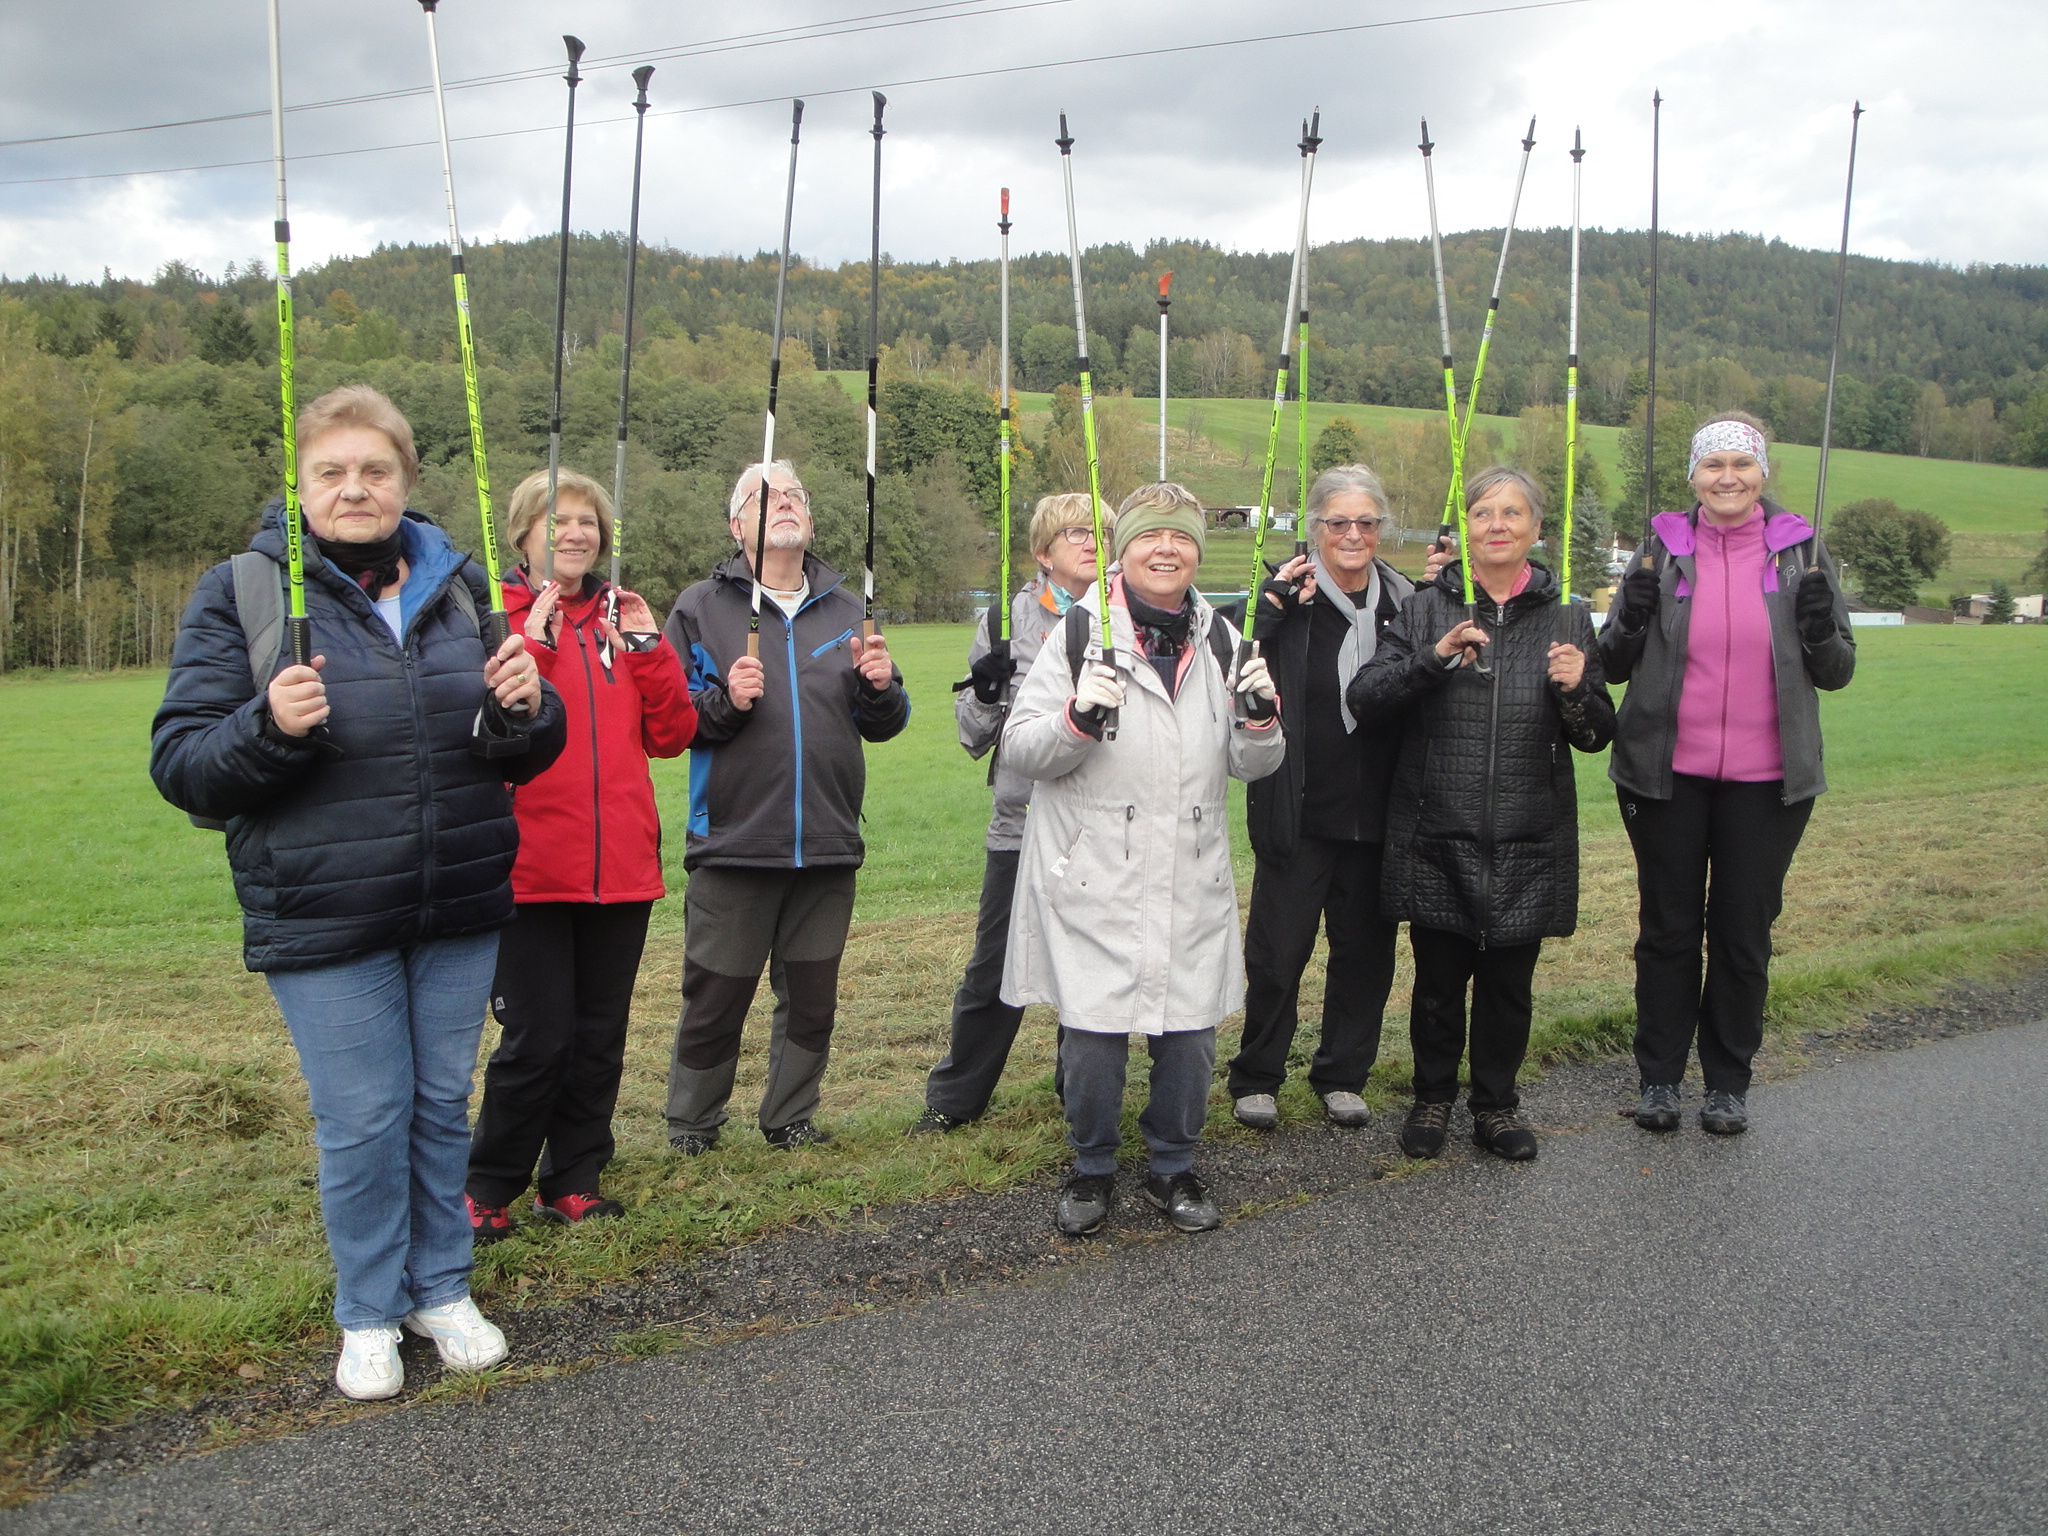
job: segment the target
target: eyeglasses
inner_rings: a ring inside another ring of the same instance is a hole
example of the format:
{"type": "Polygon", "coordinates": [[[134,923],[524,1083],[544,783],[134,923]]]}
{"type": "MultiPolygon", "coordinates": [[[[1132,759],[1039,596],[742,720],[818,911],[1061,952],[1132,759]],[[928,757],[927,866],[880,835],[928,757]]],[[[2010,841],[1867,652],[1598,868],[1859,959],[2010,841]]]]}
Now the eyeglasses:
{"type": "Polygon", "coordinates": [[[1318,518],[1318,526],[1338,538],[1342,538],[1352,533],[1369,534],[1384,525],[1388,519],[1383,515],[1357,518],[1318,518]]]}
{"type": "MultiPolygon", "coordinates": [[[[808,492],[800,486],[792,488],[772,484],[769,488],[769,502],[782,501],[800,507],[807,507],[809,500],[808,492]]],[[[757,487],[753,498],[758,506],[759,491],[757,487]]]]}
{"type": "Polygon", "coordinates": [[[1077,546],[1085,545],[1092,546],[1096,539],[1092,528],[1088,526],[1070,526],[1059,529],[1056,536],[1068,543],[1077,546]]]}

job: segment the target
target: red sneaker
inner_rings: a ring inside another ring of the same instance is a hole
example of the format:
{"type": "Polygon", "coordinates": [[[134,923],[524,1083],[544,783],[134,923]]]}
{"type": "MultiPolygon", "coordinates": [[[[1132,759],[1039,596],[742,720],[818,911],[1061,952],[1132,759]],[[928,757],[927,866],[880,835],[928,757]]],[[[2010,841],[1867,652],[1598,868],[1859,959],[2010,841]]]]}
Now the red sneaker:
{"type": "Polygon", "coordinates": [[[473,1246],[486,1246],[508,1237],[513,1232],[513,1224],[507,1208],[481,1205],[466,1193],[465,1200],[472,1228],[473,1246]]]}
{"type": "Polygon", "coordinates": [[[540,1218],[560,1224],[574,1224],[589,1218],[608,1218],[624,1216],[625,1208],[618,1202],[593,1193],[568,1194],[551,1200],[535,1199],[535,1212],[540,1218]]]}

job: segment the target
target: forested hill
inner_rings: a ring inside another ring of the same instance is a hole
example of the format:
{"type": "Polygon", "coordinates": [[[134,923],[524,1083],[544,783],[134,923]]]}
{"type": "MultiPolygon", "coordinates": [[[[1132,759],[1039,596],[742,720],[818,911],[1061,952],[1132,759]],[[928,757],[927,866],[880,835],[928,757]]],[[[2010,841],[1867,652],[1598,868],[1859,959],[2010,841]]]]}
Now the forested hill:
{"type": "MultiPolygon", "coordinates": [[[[1837,434],[1853,445],[1929,453],[1939,417],[1923,419],[1917,443],[1907,423],[1926,383],[1941,386],[1943,406],[1986,400],[1994,417],[2042,390],[2048,355],[2048,268],[1898,262],[1856,257],[1849,264],[1843,370],[1850,383],[1837,434]]],[[[1660,383],[1703,410],[1738,403],[1764,406],[1783,437],[1810,438],[1814,383],[1825,377],[1835,256],[1749,236],[1665,237],[1662,248],[1660,383]]],[[[1198,241],[1096,247],[1085,260],[1098,382],[1156,389],[1156,278],[1174,271],[1172,388],[1179,394],[1256,395],[1268,388],[1289,259],[1286,253],[1230,253],[1198,241]]],[[[1425,407],[1442,401],[1434,285],[1425,241],[1352,241],[1316,248],[1310,267],[1317,397],[1425,407]]],[[[105,338],[147,362],[196,353],[221,361],[265,357],[273,344],[267,266],[259,260],[216,281],[174,263],[149,283],[5,283],[38,312],[44,346],[74,356],[105,338]]],[[[453,356],[446,251],[409,245],[329,262],[296,280],[303,351],[344,361],[453,356]]],[[[1486,382],[1484,408],[1509,414],[1562,396],[1569,232],[1555,229],[1517,233],[1486,382]]],[[[1620,421],[1643,389],[1649,241],[1643,232],[1588,231],[1583,238],[1582,360],[1583,406],[1595,420],[1620,421]]],[[[994,260],[890,264],[884,272],[881,336],[912,369],[993,362],[998,276],[994,260]]],[[[639,305],[646,334],[704,336],[729,323],[764,332],[771,325],[775,256],[703,257],[656,247],[642,252],[639,305]]],[[[556,261],[553,236],[477,247],[467,256],[478,334],[488,360],[511,368],[547,356],[556,261]]],[[[1040,252],[1012,260],[1012,349],[1021,385],[1043,389],[1072,376],[1071,304],[1065,256],[1040,252]]],[[[799,263],[791,275],[789,331],[825,367],[858,366],[866,346],[866,264],[824,268],[799,263]]],[[[579,346],[620,330],[625,249],[622,235],[579,236],[572,247],[568,329],[579,346]]],[[[1498,253],[1498,230],[1454,234],[1445,241],[1459,367],[1469,367],[1498,253]]],[[[1947,452],[1986,458],[1989,445],[1957,441],[1947,452]]]]}

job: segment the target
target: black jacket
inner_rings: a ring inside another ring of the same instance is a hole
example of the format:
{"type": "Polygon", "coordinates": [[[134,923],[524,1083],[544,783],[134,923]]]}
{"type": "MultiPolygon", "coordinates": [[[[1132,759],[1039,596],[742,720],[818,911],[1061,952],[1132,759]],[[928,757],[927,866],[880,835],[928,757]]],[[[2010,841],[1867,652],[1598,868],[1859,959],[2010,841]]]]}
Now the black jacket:
{"type": "MultiPolygon", "coordinates": [[[[1312,722],[1308,717],[1311,697],[1321,697],[1322,689],[1310,687],[1310,659],[1314,626],[1330,622],[1335,610],[1320,595],[1307,604],[1295,604],[1274,628],[1267,626],[1261,636],[1261,654],[1267,659],[1278,691],[1288,753],[1282,769],[1247,786],[1247,827],[1252,848],[1260,857],[1282,859],[1293,857],[1301,829],[1308,780],[1312,772],[1358,777],[1355,840],[1377,844],[1384,838],[1385,802],[1399,748],[1400,724],[1398,716],[1362,724],[1342,742],[1350,760],[1325,761],[1323,751],[1343,729],[1333,698],[1327,704],[1332,720],[1312,722]]],[[[1378,559],[1382,598],[1374,617],[1377,633],[1383,636],[1403,600],[1415,589],[1407,577],[1378,559]]]]}
{"type": "Polygon", "coordinates": [[[1454,563],[1408,600],[1346,696],[1361,725],[1405,713],[1406,733],[1389,808],[1381,908],[1388,918],[1459,933],[1484,945],[1510,946],[1574,932],[1577,918],[1578,830],[1572,748],[1591,753],[1609,744],[1615,715],[1604,681],[1589,615],[1577,604],[1570,609],[1572,640],[1588,657],[1581,685],[1563,696],[1548,679],[1548,650],[1555,637],[1558,589],[1553,573],[1534,565],[1527,588],[1499,609],[1481,592],[1477,617],[1492,638],[1484,650],[1491,678],[1461,666],[1451,670],[1435,655],[1434,644],[1464,616],[1461,567],[1454,563]]]}
{"type": "Polygon", "coordinates": [[[884,690],[871,690],[855,668],[848,641],[860,631],[863,604],[837,573],[808,555],[803,562],[811,593],[791,621],[773,601],[763,602],[759,636],[766,692],[748,711],[733,707],[723,686],[728,667],[745,653],[752,600],[752,568],[737,552],[678,597],[664,630],[685,664],[699,723],[691,748],[690,807],[685,867],[797,868],[860,865],[866,852],[859,827],[866,780],[862,742],[886,742],[906,726],[911,708],[898,671],[884,690]]]}
{"type": "MultiPolygon", "coordinates": [[[[529,724],[505,721],[484,689],[485,644],[448,591],[456,580],[470,581],[480,613],[487,611],[483,575],[434,525],[408,511],[402,648],[361,587],[307,547],[306,606],[331,708],[325,739],[291,739],[269,727],[267,693],[254,683],[229,563],[204,574],[182,619],[165,697],[152,726],[151,775],[164,798],[185,811],[227,821],[227,851],[244,917],[246,965],[255,972],[312,969],[396,947],[493,930],[515,915],[510,878],[518,837],[506,780],[527,781],[550,766],[565,742],[565,716],[559,695],[543,683],[541,709],[529,724]],[[480,707],[503,728],[530,736],[526,754],[489,760],[471,750],[480,707]]],[[[284,566],[284,536],[274,502],[251,546],[284,566]]]]}

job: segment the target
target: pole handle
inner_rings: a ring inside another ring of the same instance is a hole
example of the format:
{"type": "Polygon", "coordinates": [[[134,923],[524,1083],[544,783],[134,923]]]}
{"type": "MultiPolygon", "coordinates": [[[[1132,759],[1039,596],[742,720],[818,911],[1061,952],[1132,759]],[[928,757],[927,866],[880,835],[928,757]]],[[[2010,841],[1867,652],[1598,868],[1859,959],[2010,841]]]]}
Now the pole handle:
{"type": "Polygon", "coordinates": [[[655,65],[643,65],[633,71],[632,76],[637,92],[637,98],[634,104],[637,110],[644,114],[648,104],[647,99],[648,83],[655,72],[655,65]]]}
{"type": "Polygon", "coordinates": [[[310,619],[303,615],[287,617],[286,627],[291,657],[294,665],[310,666],[312,657],[310,619]]]}

